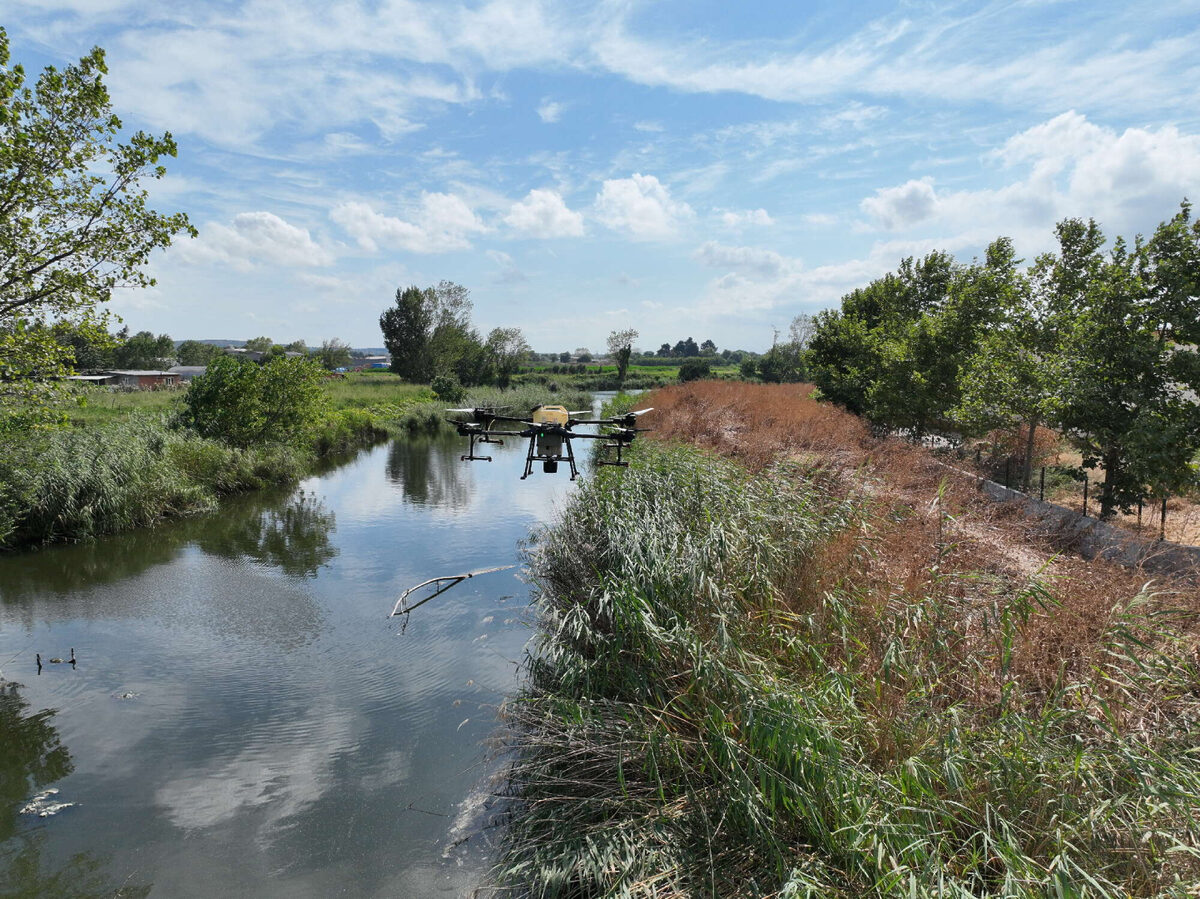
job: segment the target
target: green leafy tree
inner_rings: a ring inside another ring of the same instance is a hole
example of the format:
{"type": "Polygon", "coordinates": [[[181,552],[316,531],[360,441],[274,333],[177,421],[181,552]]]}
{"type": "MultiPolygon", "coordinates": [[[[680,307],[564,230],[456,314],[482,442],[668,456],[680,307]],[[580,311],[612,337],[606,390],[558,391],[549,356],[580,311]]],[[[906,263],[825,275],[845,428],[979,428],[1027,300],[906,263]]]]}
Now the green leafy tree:
{"type": "Polygon", "coordinates": [[[175,351],[180,365],[191,366],[205,366],[218,353],[218,349],[213,345],[194,340],[184,340],[175,351]]]}
{"type": "Polygon", "coordinates": [[[1200,341],[1200,228],[1190,221],[1190,205],[1185,202],[1175,218],[1161,224],[1148,242],[1138,238],[1132,250],[1118,239],[1100,266],[1089,264],[1090,278],[1080,292],[1083,304],[1064,342],[1065,372],[1059,423],[1081,451],[1085,467],[1101,466],[1105,472],[1101,495],[1101,517],[1109,517],[1118,509],[1127,509],[1148,491],[1161,496],[1187,489],[1198,482],[1193,464],[1200,447],[1200,367],[1195,348],[1200,341]]]}
{"type": "Polygon", "coordinates": [[[48,66],[31,87],[22,66],[11,63],[7,33],[0,28],[0,385],[0,430],[26,427],[41,421],[51,377],[70,372],[73,350],[56,340],[49,326],[58,320],[94,321],[115,287],[143,287],[155,283],[143,270],[153,250],[167,246],[178,232],[196,235],[184,214],[165,215],[148,208],[143,180],[161,178],[166,172],[159,160],[177,152],[170,133],[157,137],[139,131],[120,142],[122,121],[114,114],[102,76],[107,72],[103,51],[97,47],[77,63],[60,70],[48,66]]]}
{"type": "Polygon", "coordinates": [[[203,435],[243,447],[265,442],[302,443],[310,437],[314,428],[328,413],[328,398],[323,388],[324,375],[319,366],[307,359],[277,356],[260,365],[243,358],[222,354],[212,360],[204,374],[194,379],[185,395],[181,421],[203,435]]]}
{"type": "Polygon", "coordinates": [[[332,370],[348,366],[351,360],[351,348],[348,344],[336,338],[322,341],[321,348],[312,355],[320,365],[327,370],[332,370]]]}
{"type": "Polygon", "coordinates": [[[380,323],[385,345],[391,356],[391,371],[410,381],[418,382],[427,381],[432,373],[432,359],[429,349],[429,342],[434,320],[434,311],[424,291],[414,285],[404,289],[396,289],[395,304],[381,314],[380,323]]]}
{"type": "Polygon", "coordinates": [[[639,336],[637,330],[629,328],[612,331],[607,340],[607,347],[609,354],[614,360],[617,366],[618,390],[623,384],[627,373],[632,351],[632,343],[639,336]]]}
{"type": "Polygon", "coordinates": [[[285,352],[296,352],[304,354],[308,354],[309,350],[305,340],[299,339],[292,342],[284,346],[285,352]]]}
{"type": "Polygon", "coordinates": [[[531,351],[528,344],[519,328],[495,328],[489,333],[486,343],[486,347],[491,358],[497,384],[502,388],[508,388],[512,377],[531,351]]]}
{"type": "Polygon", "coordinates": [[[168,334],[162,334],[156,337],[150,331],[141,331],[129,337],[116,347],[113,352],[115,367],[122,369],[158,370],[175,364],[176,354],[174,342],[168,334]]]}
{"type": "Polygon", "coordinates": [[[246,341],[244,346],[246,350],[266,354],[270,353],[275,344],[271,338],[266,336],[259,336],[246,341]]]}
{"type": "Polygon", "coordinates": [[[72,355],[72,367],[77,371],[101,370],[114,367],[114,351],[119,342],[108,332],[102,317],[89,315],[72,319],[61,319],[51,327],[55,338],[60,345],[70,348],[72,355]]]}
{"type": "Polygon", "coordinates": [[[680,382],[686,382],[703,379],[711,377],[711,362],[706,359],[689,359],[682,364],[679,369],[679,378],[680,382]]]}
{"type": "Polygon", "coordinates": [[[701,356],[708,357],[712,357],[717,355],[717,345],[711,339],[707,339],[701,343],[699,351],[701,356]]]}
{"type": "Polygon", "coordinates": [[[693,358],[700,356],[700,349],[692,337],[689,337],[684,340],[678,341],[671,349],[671,356],[693,358]]]}
{"type": "Polygon", "coordinates": [[[656,352],[656,356],[665,358],[672,355],[672,349],[670,343],[663,343],[656,352]]]}

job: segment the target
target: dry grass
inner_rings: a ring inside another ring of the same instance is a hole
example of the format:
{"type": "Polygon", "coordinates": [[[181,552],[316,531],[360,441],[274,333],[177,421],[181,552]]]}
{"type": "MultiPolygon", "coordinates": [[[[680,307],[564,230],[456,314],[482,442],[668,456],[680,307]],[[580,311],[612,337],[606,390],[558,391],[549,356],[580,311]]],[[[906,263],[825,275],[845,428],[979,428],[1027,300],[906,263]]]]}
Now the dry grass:
{"type": "Polygon", "coordinates": [[[1081,559],[1035,527],[1014,505],[995,503],[979,492],[972,480],[955,476],[928,450],[895,438],[876,438],[859,417],[813,399],[811,385],[759,385],[737,382],[704,381],[669,387],[641,399],[656,410],[646,417],[652,440],[689,442],[737,460],[753,471],[761,471],[781,459],[794,459],[806,466],[823,485],[840,495],[865,494],[874,504],[868,554],[858,553],[858,535],[846,535],[827,544],[809,566],[820,580],[802,591],[810,596],[822,596],[837,580],[849,577],[879,593],[880,604],[921,594],[932,575],[955,583],[963,597],[982,588],[981,579],[994,578],[997,591],[1035,578],[1046,583],[1063,606],[1054,614],[1034,616],[1042,625],[1027,631],[1012,660],[1015,671],[1044,686],[1095,663],[1098,637],[1111,629],[1128,601],[1151,582],[1158,607],[1171,607],[1194,615],[1191,632],[1200,636],[1200,591],[1191,582],[1169,579],[1106,561],[1081,559]]]}

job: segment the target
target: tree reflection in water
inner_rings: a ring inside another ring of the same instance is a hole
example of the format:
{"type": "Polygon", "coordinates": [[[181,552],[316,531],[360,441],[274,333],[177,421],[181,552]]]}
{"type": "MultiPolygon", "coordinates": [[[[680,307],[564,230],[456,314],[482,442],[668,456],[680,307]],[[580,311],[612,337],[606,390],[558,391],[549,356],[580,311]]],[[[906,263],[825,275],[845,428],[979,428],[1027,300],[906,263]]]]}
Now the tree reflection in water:
{"type": "Polygon", "coordinates": [[[393,441],[389,449],[387,472],[389,479],[400,487],[406,500],[418,505],[455,509],[465,508],[470,504],[471,484],[465,466],[460,460],[462,449],[458,440],[445,437],[413,435],[402,440],[393,441]]]}
{"type": "Polygon", "coordinates": [[[37,793],[70,773],[74,767],[69,754],[52,722],[56,711],[49,709],[29,714],[29,704],[20,695],[19,683],[0,680],[0,895],[9,899],[30,899],[53,896],[68,899],[97,899],[101,897],[128,897],[138,899],[149,895],[152,886],[116,884],[105,874],[106,860],[90,852],[73,855],[58,869],[45,869],[41,855],[48,837],[46,831],[18,834],[20,809],[37,793]]]}
{"type": "Polygon", "coordinates": [[[133,577],[152,567],[168,562],[187,546],[196,544],[208,552],[235,559],[244,557],[275,566],[296,577],[311,577],[338,554],[329,537],[335,528],[335,515],[311,494],[289,488],[228,498],[218,511],[76,545],[57,546],[0,560],[0,601],[10,602],[29,596],[53,593],[65,596],[99,585],[133,577]]]}
{"type": "Polygon", "coordinates": [[[312,577],[338,554],[330,539],[330,534],[335,528],[335,517],[315,495],[299,489],[286,505],[270,508],[258,515],[221,517],[223,526],[209,526],[195,541],[206,552],[231,558],[246,558],[275,567],[294,577],[312,577]]]}

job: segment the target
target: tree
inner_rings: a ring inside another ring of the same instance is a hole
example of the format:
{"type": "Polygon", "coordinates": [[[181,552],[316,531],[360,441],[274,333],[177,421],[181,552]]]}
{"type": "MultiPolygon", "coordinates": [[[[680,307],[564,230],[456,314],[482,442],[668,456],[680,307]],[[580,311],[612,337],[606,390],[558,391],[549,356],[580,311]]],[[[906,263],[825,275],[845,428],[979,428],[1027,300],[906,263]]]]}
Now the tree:
{"type": "Polygon", "coordinates": [[[492,362],[492,366],[498,385],[502,388],[507,388],[513,375],[528,355],[530,348],[519,328],[495,328],[490,332],[485,345],[492,362]]]}
{"type": "Polygon", "coordinates": [[[637,330],[630,328],[611,331],[607,341],[608,354],[615,360],[618,369],[617,376],[619,391],[625,379],[632,351],[632,342],[639,336],[637,330]]]}
{"type": "Polygon", "coordinates": [[[717,345],[711,339],[707,339],[700,344],[699,352],[701,356],[710,357],[717,355],[717,345]]]}
{"type": "Polygon", "coordinates": [[[672,349],[670,343],[663,343],[657,351],[655,355],[659,357],[668,357],[672,355],[672,349]]]}
{"type": "Polygon", "coordinates": [[[52,329],[55,339],[61,346],[69,348],[73,356],[72,367],[77,371],[99,370],[114,367],[114,350],[118,343],[100,319],[92,315],[72,320],[64,319],[56,322],[52,329]]]}
{"type": "Polygon", "coordinates": [[[307,355],[309,351],[306,343],[303,339],[299,339],[287,344],[284,348],[285,352],[295,352],[307,355]]]}
{"type": "Polygon", "coordinates": [[[349,344],[335,338],[331,339],[322,341],[320,349],[314,352],[313,357],[325,370],[332,370],[347,366],[351,360],[351,349],[349,344]]]}
{"type": "MultiPolygon", "coordinates": [[[[1060,256],[1068,275],[1060,280],[1067,301],[1083,302],[1070,330],[1063,338],[1065,381],[1062,392],[1061,426],[1080,449],[1085,467],[1103,466],[1105,473],[1101,496],[1101,518],[1131,507],[1147,490],[1161,497],[1197,484],[1194,460],[1200,448],[1200,407],[1195,398],[1200,388],[1200,361],[1194,348],[1200,341],[1200,226],[1190,222],[1190,205],[1185,201],[1176,217],[1159,225],[1149,242],[1138,238],[1132,251],[1119,239],[1100,265],[1092,253],[1077,267],[1065,248],[1060,256]],[[1078,267],[1087,270],[1086,282],[1070,277],[1078,267]]],[[[1081,222],[1070,222],[1065,235],[1069,239],[1085,229],[1081,222]]]]}
{"type": "Polygon", "coordinates": [[[685,340],[678,341],[671,350],[671,355],[678,357],[686,357],[691,358],[700,356],[700,349],[692,337],[689,337],[685,340]]]}
{"type": "Polygon", "coordinates": [[[561,363],[571,363],[571,354],[569,351],[565,351],[559,354],[558,361],[561,363]]]}
{"type": "Polygon", "coordinates": [[[176,154],[176,146],[169,132],[158,138],[139,131],[120,143],[121,121],[113,112],[103,77],[107,70],[102,49],[97,48],[66,69],[46,68],[32,87],[27,86],[23,67],[10,63],[8,35],[0,28],[0,381],[0,430],[37,422],[37,397],[45,395],[49,377],[69,372],[73,351],[56,340],[49,326],[60,320],[100,320],[100,308],[117,287],[143,287],[155,283],[143,270],[153,250],[168,246],[176,233],[196,234],[184,214],[164,215],[149,209],[143,180],[161,178],[166,172],[159,159],[176,154]]]}
{"type": "Polygon", "coordinates": [[[394,306],[386,309],[379,319],[385,345],[391,356],[391,371],[411,381],[420,382],[429,380],[432,373],[431,358],[428,345],[434,318],[434,312],[427,300],[425,293],[414,285],[403,290],[397,289],[394,306]]]}
{"type": "Polygon", "coordinates": [[[157,338],[150,331],[141,331],[128,338],[113,350],[114,364],[117,368],[126,369],[159,370],[174,364],[176,356],[174,342],[168,334],[160,334],[157,338]]]}
{"type": "Polygon", "coordinates": [[[380,323],[385,343],[392,357],[392,370],[411,381],[428,382],[437,374],[453,374],[465,385],[484,383],[490,376],[487,354],[478,335],[470,325],[471,306],[468,288],[443,280],[436,286],[422,290],[414,286],[396,292],[396,305],[381,314],[380,323]]]}
{"type": "Polygon", "coordinates": [[[270,337],[264,336],[259,336],[246,341],[244,346],[246,350],[265,354],[269,354],[274,346],[274,342],[270,337]]]}
{"type": "Polygon", "coordinates": [[[184,340],[176,350],[176,356],[180,365],[191,366],[202,366],[207,365],[209,361],[218,351],[216,346],[194,340],[184,340]]]}
{"type": "Polygon", "coordinates": [[[329,400],[324,391],[322,370],[311,360],[293,357],[275,357],[261,366],[242,357],[222,354],[213,358],[204,374],[194,379],[184,397],[182,421],[202,435],[243,447],[262,442],[301,443],[310,438],[315,426],[327,412],[329,400]]]}

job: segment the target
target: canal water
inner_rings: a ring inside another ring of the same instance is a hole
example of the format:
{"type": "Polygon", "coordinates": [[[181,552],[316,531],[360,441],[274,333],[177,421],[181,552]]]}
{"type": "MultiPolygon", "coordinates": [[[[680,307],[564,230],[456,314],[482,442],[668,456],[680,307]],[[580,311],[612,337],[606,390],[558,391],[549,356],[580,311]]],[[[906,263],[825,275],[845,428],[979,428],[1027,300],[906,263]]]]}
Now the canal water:
{"type": "Polygon", "coordinates": [[[468,580],[412,612],[407,623],[385,617],[404,588],[435,576],[519,562],[521,542],[560,507],[570,486],[566,468],[520,480],[523,446],[490,447],[496,461],[463,463],[461,440],[420,438],[381,445],[292,489],[237,498],[213,513],[91,543],[0,557],[0,896],[232,896],[283,897],[464,895],[478,882],[495,828],[487,802],[488,738],[498,733],[497,706],[515,688],[530,629],[527,587],[514,569],[468,580]]]}

